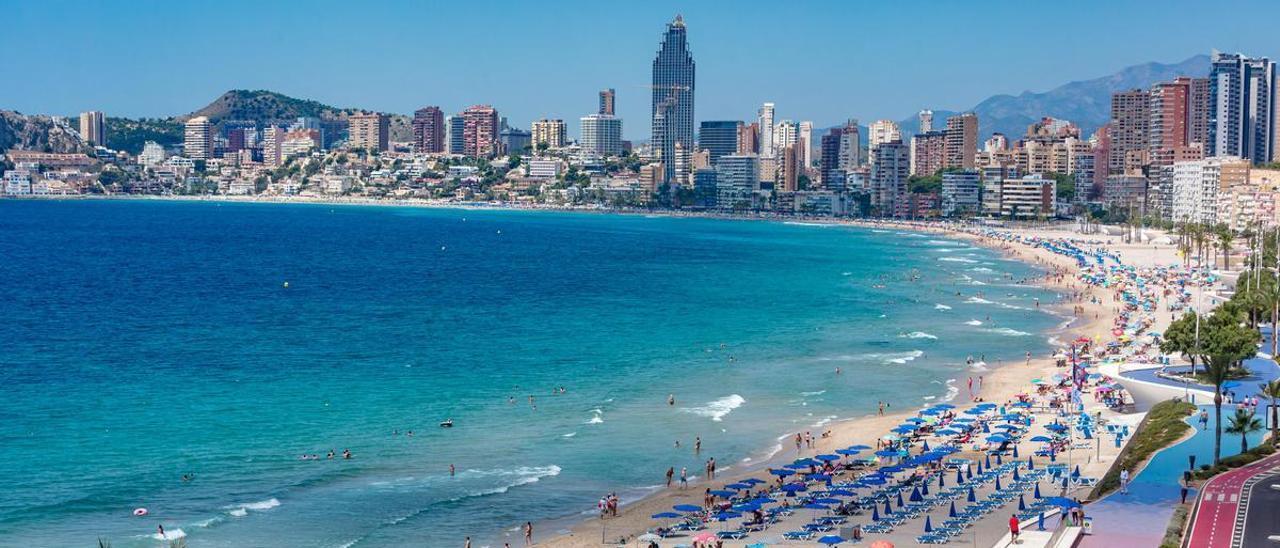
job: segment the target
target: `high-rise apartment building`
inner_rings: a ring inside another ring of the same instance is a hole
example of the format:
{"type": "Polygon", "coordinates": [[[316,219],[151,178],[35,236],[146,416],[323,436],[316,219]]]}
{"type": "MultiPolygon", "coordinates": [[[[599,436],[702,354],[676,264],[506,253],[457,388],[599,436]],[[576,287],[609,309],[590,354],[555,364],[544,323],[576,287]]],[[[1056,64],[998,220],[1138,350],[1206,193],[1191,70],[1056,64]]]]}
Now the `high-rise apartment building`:
{"type": "Polygon", "coordinates": [[[563,120],[559,119],[544,119],[533,122],[531,129],[531,140],[535,149],[540,148],[543,146],[554,149],[565,147],[567,129],[563,120]]]}
{"type": "Polygon", "coordinates": [[[738,144],[740,128],[743,124],[738,121],[702,121],[698,134],[698,148],[709,152],[710,164],[715,165],[721,157],[739,153],[738,144]]]}
{"type": "Polygon", "coordinates": [[[414,151],[421,153],[441,153],[446,151],[444,115],[441,109],[435,106],[428,106],[415,111],[412,124],[414,151]]]}
{"type": "Polygon", "coordinates": [[[758,154],[759,150],[759,125],[755,122],[748,124],[738,125],[737,154],[740,155],[758,154]]]}
{"type": "Polygon", "coordinates": [[[463,155],[484,158],[492,157],[498,153],[498,112],[490,105],[475,105],[465,110],[462,114],[463,122],[463,155]]]}
{"type": "Polygon", "coordinates": [[[871,165],[870,185],[871,183],[870,204],[881,216],[892,216],[902,214],[907,203],[910,157],[908,147],[899,140],[879,144],[872,153],[876,156],[871,165]]]}
{"type": "Polygon", "coordinates": [[[946,132],[942,130],[925,132],[917,134],[912,137],[911,153],[912,157],[911,166],[911,174],[919,176],[931,176],[946,166],[946,132]]]}
{"type": "Polygon", "coordinates": [[[781,173],[775,188],[785,192],[794,192],[799,190],[799,177],[803,173],[802,158],[802,152],[799,141],[783,147],[780,157],[781,161],[780,170],[781,173]]]}
{"type": "Polygon", "coordinates": [[[598,114],[611,116],[615,115],[615,90],[611,88],[599,91],[599,101],[598,114]]]}
{"type": "Polygon", "coordinates": [[[760,131],[760,156],[765,157],[773,157],[776,144],[774,137],[775,103],[765,102],[758,111],[757,123],[760,131]]]}
{"type": "Polygon", "coordinates": [[[799,129],[797,124],[790,120],[784,120],[776,123],[773,134],[774,150],[780,155],[780,150],[797,142],[799,135],[799,129]]]}
{"type": "Polygon", "coordinates": [[[285,128],[273,125],[269,125],[263,129],[262,152],[262,160],[264,165],[271,166],[278,166],[282,163],[283,157],[283,145],[285,128]]]}
{"type": "Polygon", "coordinates": [[[349,116],[349,127],[348,142],[350,148],[371,151],[385,151],[389,149],[389,118],[385,113],[362,113],[349,116]]]}
{"type": "Polygon", "coordinates": [[[1141,165],[1146,163],[1146,156],[1149,150],[1148,137],[1151,124],[1150,94],[1147,90],[1133,89],[1112,94],[1109,128],[1110,145],[1107,162],[1108,175],[1125,174],[1127,166],[1141,165]]]}
{"type": "Polygon", "coordinates": [[[898,124],[890,120],[878,120],[871,123],[868,128],[868,136],[869,148],[874,148],[880,144],[892,141],[901,141],[901,132],[898,124]]]}
{"type": "Polygon", "coordinates": [[[686,26],[681,15],[667,25],[663,40],[652,64],[652,94],[651,108],[652,136],[651,143],[656,149],[664,170],[663,181],[676,179],[675,166],[676,146],[679,142],[684,149],[692,150],[695,145],[694,130],[695,64],[688,47],[686,26]]]}
{"type": "Polygon", "coordinates": [[[730,155],[721,158],[716,168],[717,207],[724,210],[740,210],[750,208],[752,201],[751,195],[758,185],[758,159],[756,155],[730,155]]]}
{"type": "Polygon", "coordinates": [[[978,137],[978,119],[976,113],[966,113],[948,118],[945,131],[944,154],[945,167],[953,167],[967,169],[973,169],[976,165],[976,157],[978,137]]]}
{"type": "Polygon", "coordinates": [[[819,172],[824,185],[842,184],[845,173],[858,167],[860,163],[860,131],[856,120],[851,120],[841,127],[831,128],[828,133],[821,138],[820,162],[819,172]]]}
{"type": "Polygon", "coordinates": [[[1235,156],[1245,158],[1255,163],[1271,162],[1275,158],[1276,108],[1276,66],[1267,58],[1250,58],[1240,54],[1227,54],[1213,51],[1208,85],[1210,100],[1208,131],[1206,142],[1206,156],[1235,156]]]}
{"type": "Polygon", "coordinates": [[[465,149],[464,128],[465,125],[463,116],[459,114],[446,117],[445,123],[446,143],[446,153],[462,155],[465,149]]]}
{"type": "Polygon", "coordinates": [[[198,116],[187,121],[184,126],[184,156],[191,159],[207,160],[213,157],[213,144],[212,127],[208,118],[203,116],[198,116]]]}
{"type": "Polygon", "coordinates": [[[1207,131],[1208,79],[1180,77],[1170,82],[1156,83],[1150,90],[1150,112],[1148,136],[1149,160],[1152,165],[1169,165],[1180,159],[1187,159],[1188,154],[1202,154],[1205,135],[1207,131]]]}
{"type": "Polygon", "coordinates": [[[606,114],[593,114],[580,118],[581,134],[581,145],[583,149],[601,156],[616,156],[622,154],[622,120],[612,115],[606,114]]]}
{"type": "Polygon", "coordinates": [[[103,113],[99,111],[89,111],[81,113],[79,119],[80,133],[81,137],[86,143],[99,146],[105,146],[105,118],[103,113]]]}

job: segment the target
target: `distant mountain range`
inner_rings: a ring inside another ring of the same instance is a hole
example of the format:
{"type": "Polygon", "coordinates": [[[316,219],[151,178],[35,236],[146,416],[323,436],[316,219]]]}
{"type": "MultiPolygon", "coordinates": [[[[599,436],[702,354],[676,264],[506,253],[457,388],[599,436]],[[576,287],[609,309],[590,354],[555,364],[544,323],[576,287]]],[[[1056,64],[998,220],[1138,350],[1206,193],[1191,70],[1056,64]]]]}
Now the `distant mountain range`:
{"type": "MultiPolygon", "coordinates": [[[[1178,76],[1206,76],[1209,65],[1208,55],[1198,55],[1174,64],[1148,63],[1129,67],[1108,76],[1065,84],[1045,92],[1024,92],[1018,95],[997,95],[984,100],[970,110],[978,114],[980,140],[985,140],[994,132],[1004,133],[1012,140],[1023,135],[1028,125],[1046,115],[1075,122],[1087,136],[1109,120],[1110,94],[1122,90],[1148,87],[1153,83],[1170,80],[1178,76]]],[[[170,145],[183,142],[182,123],[196,116],[207,116],[217,128],[230,121],[254,121],[261,125],[270,124],[287,125],[302,115],[330,122],[339,122],[365,109],[335,107],[315,101],[295,98],[268,90],[230,90],[207,105],[188,114],[160,119],[134,119],[107,117],[107,147],[137,154],[147,139],[170,145]]],[[[45,149],[60,151],[84,150],[85,146],[69,128],[77,126],[73,116],[64,124],[55,123],[50,116],[31,116],[9,111],[0,111],[0,151],[10,148],[45,149]]],[[[410,116],[392,113],[390,137],[392,141],[407,141],[411,138],[410,116]]],[[[912,116],[899,122],[905,138],[918,132],[918,118],[912,116]]],[[[958,114],[952,111],[934,110],[934,128],[944,128],[946,118],[958,114]]]]}
{"type": "MultiPolygon", "coordinates": [[[[1147,88],[1156,83],[1182,76],[1202,77],[1207,76],[1210,64],[1208,55],[1198,55],[1174,64],[1148,63],[1127,67],[1113,74],[1088,80],[1071,82],[1044,92],[1026,91],[1016,96],[1002,94],[989,97],[970,109],[978,115],[980,140],[984,140],[997,131],[1014,140],[1024,135],[1028,126],[1046,115],[1074,122],[1086,137],[1109,121],[1111,93],[1137,88],[1147,88]]],[[[899,122],[904,136],[913,135],[920,130],[916,115],[899,122]]],[[[934,110],[934,129],[945,127],[946,118],[958,114],[952,111],[934,110]]]]}

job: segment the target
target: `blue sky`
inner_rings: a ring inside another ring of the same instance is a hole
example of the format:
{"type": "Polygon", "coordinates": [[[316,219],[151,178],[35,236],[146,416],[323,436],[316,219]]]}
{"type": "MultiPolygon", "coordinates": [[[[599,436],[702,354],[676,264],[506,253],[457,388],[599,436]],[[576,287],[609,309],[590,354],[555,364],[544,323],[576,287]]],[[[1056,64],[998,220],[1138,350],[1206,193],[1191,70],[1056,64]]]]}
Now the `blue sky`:
{"type": "Polygon", "coordinates": [[[1045,90],[1066,82],[1104,75],[1143,61],[1175,62],[1213,48],[1274,56],[1280,2],[1094,1],[875,2],[833,1],[566,2],[488,1],[453,2],[121,1],[0,0],[0,64],[5,82],[0,87],[0,107],[30,113],[68,114],[91,108],[122,116],[165,116],[189,112],[231,88],[267,89],[331,104],[405,113],[431,103],[453,112],[475,103],[491,103],[518,126],[543,116],[566,118],[575,129],[578,117],[594,111],[598,89],[615,87],[628,138],[648,136],[647,89],[651,61],[665,23],[677,13],[685,15],[697,68],[697,119],[750,119],[761,101],[775,101],[779,119],[811,119],[819,128],[846,119],[904,118],[920,108],[962,110],[993,94],[1045,90]]]}

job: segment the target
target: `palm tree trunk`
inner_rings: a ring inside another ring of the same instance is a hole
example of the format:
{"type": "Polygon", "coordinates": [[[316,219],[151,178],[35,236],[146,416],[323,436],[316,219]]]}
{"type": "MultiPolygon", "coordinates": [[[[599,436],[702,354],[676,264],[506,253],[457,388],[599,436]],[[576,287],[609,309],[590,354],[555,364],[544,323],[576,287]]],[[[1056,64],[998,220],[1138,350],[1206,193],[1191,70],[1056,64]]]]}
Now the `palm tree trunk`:
{"type": "Polygon", "coordinates": [[[1242,434],[1241,447],[1241,454],[1248,452],[1247,438],[1247,434],[1242,434]]]}
{"type": "Polygon", "coordinates": [[[1214,448],[1214,462],[1215,466],[1220,463],[1222,427],[1221,422],[1221,415],[1222,399],[1221,388],[1216,389],[1214,401],[1215,411],[1215,425],[1214,448]]]}
{"type": "Polygon", "coordinates": [[[1272,429],[1271,439],[1272,445],[1276,446],[1280,437],[1280,425],[1277,424],[1277,414],[1276,399],[1271,399],[1271,431],[1272,429]]]}
{"type": "Polygon", "coordinates": [[[1273,306],[1271,318],[1272,330],[1272,335],[1271,354],[1275,360],[1280,342],[1280,332],[1277,332],[1277,323],[1280,318],[1280,295],[1277,295],[1277,299],[1273,302],[1273,306]]]}

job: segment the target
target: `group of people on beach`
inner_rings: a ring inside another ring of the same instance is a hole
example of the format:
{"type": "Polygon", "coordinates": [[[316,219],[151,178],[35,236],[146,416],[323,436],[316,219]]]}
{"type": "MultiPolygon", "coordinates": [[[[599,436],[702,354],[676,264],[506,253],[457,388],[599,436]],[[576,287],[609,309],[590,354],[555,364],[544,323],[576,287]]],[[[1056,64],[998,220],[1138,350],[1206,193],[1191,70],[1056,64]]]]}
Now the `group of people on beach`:
{"type": "Polygon", "coordinates": [[[618,517],[619,498],[616,493],[612,492],[601,497],[597,503],[597,507],[600,519],[605,519],[607,516],[618,517]]]}

